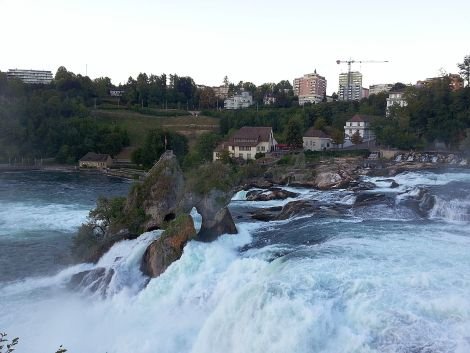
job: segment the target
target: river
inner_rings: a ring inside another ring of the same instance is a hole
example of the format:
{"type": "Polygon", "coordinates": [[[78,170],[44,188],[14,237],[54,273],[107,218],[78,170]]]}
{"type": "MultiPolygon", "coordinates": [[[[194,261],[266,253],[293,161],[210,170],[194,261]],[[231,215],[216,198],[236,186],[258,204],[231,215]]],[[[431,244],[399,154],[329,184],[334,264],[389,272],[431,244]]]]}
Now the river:
{"type": "MultiPolygon", "coordinates": [[[[238,235],[226,235],[211,243],[189,242],[180,260],[171,265],[163,275],[148,282],[139,269],[141,257],[147,245],[159,235],[158,231],[146,233],[136,239],[118,243],[95,265],[87,264],[69,265],[68,254],[72,235],[100,195],[124,195],[130,183],[102,176],[73,173],[0,173],[0,330],[20,339],[17,353],[53,353],[61,344],[72,353],[169,353],[320,352],[324,353],[373,352],[433,353],[442,352],[470,353],[470,172],[462,170],[449,171],[401,173],[394,178],[400,187],[390,189],[390,182],[368,177],[377,186],[371,192],[384,194],[394,201],[353,207],[356,196],[348,190],[326,191],[287,188],[299,193],[297,200],[313,200],[345,206],[348,211],[341,215],[302,216],[283,221],[263,223],[243,217],[237,221],[238,235]],[[72,291],[66,286],[72,275],[81,271],[99,267],[115,271],[104,296],[86,289],[72,291]],[[418,214],[403,201],[417,193],[418,187],[428,190],[435,199],[434,206],[424,215],[418,214]]],[[[281,206],[289,201],[245,202],[245,191],[236,195],[230,206],[235,215],[260,207],[281,206]]]]}

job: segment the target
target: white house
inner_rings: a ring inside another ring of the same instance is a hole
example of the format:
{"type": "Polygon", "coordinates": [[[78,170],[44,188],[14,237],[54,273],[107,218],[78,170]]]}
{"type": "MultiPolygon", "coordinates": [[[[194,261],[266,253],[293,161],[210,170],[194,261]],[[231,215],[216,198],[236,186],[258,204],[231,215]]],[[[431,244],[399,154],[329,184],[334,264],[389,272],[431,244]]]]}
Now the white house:
{"type": "Polygon", "coordinates": [[[389,96],[387,99],[386,114],[387,117],[390,116],[390,109],[393,107],[403,107],[407,106],[407,102],[404,97],[405,92],[403,91],[405,90],[399,90],[395,91],[390,91],[389,96]]]}
{"type": "Polygon", "coordinates": [[[255,155],[258,153],[265,153],[273,151],[276,149],[277,143],[273,135],[272,127],[242,127],[232,136],[230,140],[219,144],[213,154],[213,161],[220,159],[221,152],[225,151],[229,151],[231,157],[245,159],[243,160],[255,159],[255,155]]]}
{"type": "Polygon", "coordinates": [[[373,117],[365,115],[355,114],[351,119],[347,121],[344,127],[345,137],[346,142],[351,140],[351,138],[357,131],[364,142],[366,141],[375,140],[375,135],[372,129],[371,124],[373,117]]]}
{"type": "Polygon", "coordinates": [[[332,146],[332,141],[330,137],[322,131],[315,129],[312,127],[305,132],[303,136],[303,146],[304,150],[316,151],[320,151],[330,149],[332,146]]]}
{"type": "Polygon", "coordinates": [[[224,102],[224,108],[230,110],[246,108],[250,107],[253,103],[253,98],[250,92],[242,92],[242,93],[226,99],[224,102]]]}

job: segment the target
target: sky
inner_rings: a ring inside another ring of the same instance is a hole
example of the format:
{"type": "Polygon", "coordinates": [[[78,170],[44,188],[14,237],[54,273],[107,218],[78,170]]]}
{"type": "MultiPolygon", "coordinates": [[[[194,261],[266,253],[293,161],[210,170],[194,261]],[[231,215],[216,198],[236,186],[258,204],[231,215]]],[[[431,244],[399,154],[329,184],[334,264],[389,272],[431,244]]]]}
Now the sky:
{"type": "Polygon", "coordinates": [[[61,66],[66,66],[67,70],[94,78],[108,76],[114,84],[125,83],[130,75],[136,77],[140,72],[191,76],[197,84],[220,85],[227,74],[230,82],[249,81],[259,85],[266,82],[290,81],[314,70],[327,78],[327,93],[338,91],[338,74],[347,71],[347,64],[336,65],[336,60],[388,60],[389,63],[353,64],[353,69],[363,72],[363,85],[400,82],[409,83],[439,75],[441,71],[457,73],[456,65],[466,55],[470,55],[470,0],[394,0],[390,1],[376,0],[293,0],[287,1],[269,0],[196,0],[0,0],[0,31],[1,35],[0,70],[18,69],[41,69],[55,71],[61,66]]]}

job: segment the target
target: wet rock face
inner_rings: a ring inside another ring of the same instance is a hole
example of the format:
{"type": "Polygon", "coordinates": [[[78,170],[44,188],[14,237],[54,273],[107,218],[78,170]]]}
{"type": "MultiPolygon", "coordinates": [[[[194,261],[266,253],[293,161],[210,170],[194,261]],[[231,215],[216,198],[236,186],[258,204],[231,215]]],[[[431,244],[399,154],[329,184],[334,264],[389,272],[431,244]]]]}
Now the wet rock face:
{"type": "Polygon", "coordinates": [[[194,239],[196,235],[193,221],[190,215],[181,215],[172,222],[171,222],[167,230],[157,239],[149,245],[144,254],[141,265],[141,269],[143,273],[150,277],[156,277],[163,273],[172,263],[180,258],[183,252],[184,247],[188,241],[194,239]]]}
{"type": "Polygon", "coordinates": [[[180,202],[184,195],[184,177],[182,171],[176,158],[172,151],[166,151],[148,173],[143,183],[132,190],[128,197],[125,210],[128,214],[132,214],[137,209],[143,210],[147,218],[143,226],[144,231],[160,229],[163,223],[173,219],[176,215],[180,202]]]}
{"type": "Polygon", "coordinates": [[[405,199],[402,203],[406,206],[412,209],[419,215],[422,217],[426,217],[431,209],[434,207],[436,201],[435,196],[431,194],[429,190],[424,188],[419,188],[417,192],[412,194],[405,199]]]}
{"type": "Polygon", "coordinates": [[[298,193],[290,192],[286,190],[279,188],[272,188],[266,191],[264,190],[256,190],[248,192],[246,197],[247,201],[263,201],[280,200],[284,200],[288,198],[294,198],[300,195],[298,193]]]}
{"type": "Polygon", "coordinates": [[[70,281],[67,285],[69,289],[76,290],[85,290],[92,293],[98,293],[105,296],[109,284],[114,274],[114,270],[99,267],[95,269],[81,272],[75,274],[71,277],[70,281]]]}

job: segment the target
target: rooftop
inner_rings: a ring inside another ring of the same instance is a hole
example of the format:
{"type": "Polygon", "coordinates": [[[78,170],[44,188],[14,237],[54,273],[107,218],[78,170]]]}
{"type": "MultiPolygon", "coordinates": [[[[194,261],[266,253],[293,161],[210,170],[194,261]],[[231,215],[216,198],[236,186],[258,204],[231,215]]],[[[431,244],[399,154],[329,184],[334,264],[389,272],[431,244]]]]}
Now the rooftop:
{"type": "Polygon", "coordinates": [[[347,121],[350,122],[371,122],[376,117],[368,115],[357,114],[352,117],[352,118],[347,121]]]}
{"type": "Polygon", "coordinates": [[[99,154],[92,152],[88,152],[87,154],[80,159],[80,161],[85,162],[103,162],[107,161],[108,157],[111,157],[107,154],[99,154]]]}
{"type": "Polygon", "coordinates": [[[327,138],[331,138],[321,130],[316,129],[312,127],[305,132],[303,136],[306,137],[310,137],[327,138]]]}

